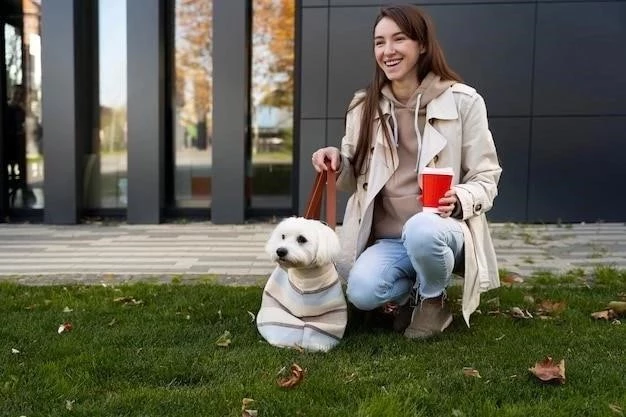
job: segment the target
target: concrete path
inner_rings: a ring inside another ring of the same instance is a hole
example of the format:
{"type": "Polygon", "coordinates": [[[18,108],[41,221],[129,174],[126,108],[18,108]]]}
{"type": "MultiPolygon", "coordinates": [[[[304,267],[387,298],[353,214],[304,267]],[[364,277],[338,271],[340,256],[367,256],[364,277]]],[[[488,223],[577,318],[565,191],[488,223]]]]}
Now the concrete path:
{"type": "MultiPolygon", "coordinates": [[[[75,282],[93,283],[145,279],[168,282],[174,278],[213,280],[224,283],[243,284],[258,284],[275,268],[263,250],[264,244],[274,225],[269,223],[238,225],[213,225],[207,221],[189,224],[131,225],[122,224],[108,225],[98,224],[62,226],[19,224],[0,224],[0,280],[11,280],[29,284],[45,284],[75,282]]],[[[500,267],[527,276],[537,271],[564,272],[576,268],[590,269],[602,265],[626,269],[626,224],[599,223],[598,224],[548,225],[491,224],[492,232],[500,267]]]]}

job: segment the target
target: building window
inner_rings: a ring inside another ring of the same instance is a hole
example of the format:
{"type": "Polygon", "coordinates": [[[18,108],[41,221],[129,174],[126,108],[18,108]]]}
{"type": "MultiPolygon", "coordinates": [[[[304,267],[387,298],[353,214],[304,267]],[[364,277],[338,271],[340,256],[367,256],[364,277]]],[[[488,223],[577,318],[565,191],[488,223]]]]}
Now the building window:
{"type": "Polygon", "coordinates": [[[295,0],[254,0],[253,4],[252,45],[251,118],[251,168],[249,186],[247,190],[251,208],[292,208],[293,144],[294,61],[295,0]]]}
{"type": "Polygon", "coordinates": [[[91,149],[87,156],[85,176],[86,188],[86,207],[91,208],[127,208],[127,59],[127,35],[126,0],[98,0],[98,30],[99,124],[97,132],[92,139],[91,149]]]}
{"type": "Polygon", "coordinates": [[[4,43],[4,67],[5,81],[4,134],[0,143],[3,147],[6,165],[3,169],[6,176],[9,208],[44,208],[43,181],[43,166],[41,116],[41,52],[40,19],[41,1],[24,0],[3,6],[7,13],[1,18],[4,43]]]}
{"type": "Polygon", "coordinates": [[[173,125],[173,141],[175,160],[174,176],[175,180],[174,192],[177,207],[198,207],[207,208],[211,206],[212,164],[212,85],[213,79],[212,68],[212,1],[202,0],[175,0],[175,83],[173,125]]]}

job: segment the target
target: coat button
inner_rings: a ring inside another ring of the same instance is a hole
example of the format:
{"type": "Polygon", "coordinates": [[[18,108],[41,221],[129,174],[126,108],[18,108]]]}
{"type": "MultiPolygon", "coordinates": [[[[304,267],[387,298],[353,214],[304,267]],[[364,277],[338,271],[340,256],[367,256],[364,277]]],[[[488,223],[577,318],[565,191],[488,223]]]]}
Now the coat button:
{"type": "Polygon", "coordinates": [[[439,158],[438,155],[435,155],[433,159],[433,162],[436,163],[437,163],[439,158]]]}
{"type": "Polygon", "coordinates": [[[366,183],[363,184],[363,189],[367,191],[368,185],[367,181],[366,183]]]}
{"type": "Polygon", "coordinates": [[[480,203],[475,206],[475,211],[477,212],[481,210],[482,209],[482,205],[480,203]]]}

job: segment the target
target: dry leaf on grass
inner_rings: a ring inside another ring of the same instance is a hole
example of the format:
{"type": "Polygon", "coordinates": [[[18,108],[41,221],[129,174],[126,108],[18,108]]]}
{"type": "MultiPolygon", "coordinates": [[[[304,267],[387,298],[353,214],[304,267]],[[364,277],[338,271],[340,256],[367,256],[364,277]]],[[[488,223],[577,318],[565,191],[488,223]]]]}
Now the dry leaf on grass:
{"type": "Polygon", "coordinates": [[[247,311],[247,312],[250,317],[250,322],[253,323],[254,323],[256,318],[255,314],[250,311],[247,311]]]}
{"type": "Polygon", "coordinates": [[[61,334],[65,332],[69,332],[73,330],[73,325],[67,321],[59,326],[58,331],[57,329],[58,334],[61,334]]]}
{"type": "Polygon", "coordinates": [[[125,296],[121,297],[117,297],[112,301],[121,303],[125,305],[139,305],[143,304],[143,300],[137,300],[131,296],[125,296]]]}
{"type": "Polygon", "coordinates": [[[520,284],[524,282],[524,278],[519,274],[514,272],[510,272],[502,278],[501,279],[501,283],[507,284],[509,286],[516,284],[520,284]]]}
{"type": "Polygon", "coordinates": [[[598,320],[607,320],[607,321],[616,319],[617,315],[615,313],[612,309],[607,309],[600,311],[592,313],[591,312],[591,317],[598,320]]]}
{"type": "Polygon", "coordinates": [[[531,313],[527,310],[523,310],[518,307],[512,307],[509,311],[511,315],[513,318],[522,319],[532,319],[533,317],[531,313]]]}
{"type": "Polygon", "coordinates": [[[73,309],[70,308],[66,306],[63,310],[64,313],[68,313],[73,312],[73,309]]]}
{"type": "Polygon", "coordinates": [[[73,410],[73,406],[75,402],[75,400],[66,400],[65,403],[65,407],[68,411],[72,411],[73,410]]]}
{"type": "Polygon", "coordinates": [[[481,377],[478,370],[475,369],[470,367],[464,367],[462,371],[465,376],[472,377],[481,378],[481,377]]]}
{"type": "Polygon", "coordinates": [[[248,398],[243,398],[242,403],[242,417],[257,417],[258,415],[258,411],[256,410],[249,409],[250,406],[254,403],[254,399],[248,398]]]}
{"type": "Polygon", "coordinates": [[[608,303],[607,308],[613,310],[616,314],[620,316],[622,315],[626,315],[626,302],[624,301],[612,301],[608,303]]]}
{"type": "Polygon", "coordinates": [[[623,409],[619,406],[615,404],[609,404],[609,409],[614,413],[618,415],[623,416],[623,409]]]}
{"type": "Polygon", "coordinates": [[[544,300],[539,303],[537,312],[540,314],[554,315],[558,315],[564,311],[566,307],[566,303],[563,301],[557,302],[550,300],[544,300]]]}
{"type": "Polygon", "coordinates": [[[291,365],[291,372],[289,376],[283,377],[278,379],[277,384],[282,388],[292,388],[299,384],[303,380],[305,371],[297,364],[295,363],[291,365]]]}
{"type": "Polygon", "coordinates": [[[231,334],[227,329],[217,340],[216,342],[215,342],[217,346],[224,347],[228,347],[232,342],[231,338],[231,334]]]}
{"type": "Polygon", "coordinates": [[[565,383],[565,364],[563,358],[559,363],[555,363],[550,356],[546,356],[542,361],[536,363],[534,367],[530,368],[529,367],[529,371],[539,379],[544,382],[557,382],[563,384],[565,383]]]}
{"type": "Polygon", "coordinates": [[[11,351],[12,354],[20,354],[20,351],[14,348],[12,348],[11,351]]]}

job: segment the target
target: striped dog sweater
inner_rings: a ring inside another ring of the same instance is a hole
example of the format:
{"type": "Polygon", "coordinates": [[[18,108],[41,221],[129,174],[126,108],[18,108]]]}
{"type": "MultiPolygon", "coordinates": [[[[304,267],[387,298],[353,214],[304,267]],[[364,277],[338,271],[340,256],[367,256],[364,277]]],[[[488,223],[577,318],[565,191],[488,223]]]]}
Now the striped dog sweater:
{"type": "Polygon", "coordinates": [[[287,270],[277,266],[269,278],[265,286],[260,309],[257,315],[257,328],[264,339],[274,346],[287,347],[298,347],[313,351],[327,351],[334,347],[343,336],[347,322],[347,306],[339,278],[333,263],[319,267],[300,269],[291,268],[287,270]]]}

